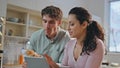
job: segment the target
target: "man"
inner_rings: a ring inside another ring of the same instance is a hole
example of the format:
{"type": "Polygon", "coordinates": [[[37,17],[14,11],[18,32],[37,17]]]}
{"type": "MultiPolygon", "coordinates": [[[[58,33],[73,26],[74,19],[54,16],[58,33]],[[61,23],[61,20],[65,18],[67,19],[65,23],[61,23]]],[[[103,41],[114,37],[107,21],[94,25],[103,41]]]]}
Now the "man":
{"type": "Polygon", "coordinates": [[[69,37],[68,33],[64,30],[59,27],[60,26],[62,22],[61,19],[62,21],[62,16],[63,16],[62,12],[58,7],[52,6],[47,6],[47,7],[43,9],[41,13],[42,17],[43,29],[41,29],[32,34],[30,41],[30,46],[28,48],[33,50],[39,54],[42,55],[42,54],[46,54],[50,56],[53,60],[54,61],[58,63],[60,63],[62,60],[63,53],[65,44],[69,41],[70,38],[69,37]]]}

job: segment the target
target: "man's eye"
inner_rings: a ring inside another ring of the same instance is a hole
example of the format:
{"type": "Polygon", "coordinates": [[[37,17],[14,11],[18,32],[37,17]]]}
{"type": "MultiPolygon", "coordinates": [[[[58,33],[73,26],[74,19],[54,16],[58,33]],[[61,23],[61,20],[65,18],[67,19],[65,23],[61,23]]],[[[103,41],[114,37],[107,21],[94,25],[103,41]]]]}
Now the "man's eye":
{"type": "Polygon", "coordinates": [[[44,23],[47,23],[47,21],[43,20],[44,23]]]}

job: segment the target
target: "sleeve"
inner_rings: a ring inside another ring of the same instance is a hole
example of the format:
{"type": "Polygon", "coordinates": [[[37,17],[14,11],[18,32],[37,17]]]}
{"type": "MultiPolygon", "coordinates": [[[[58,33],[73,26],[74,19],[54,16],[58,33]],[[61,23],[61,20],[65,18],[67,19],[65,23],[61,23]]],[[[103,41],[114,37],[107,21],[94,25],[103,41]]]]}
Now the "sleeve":
{"type": "Polygon", "coordinates": [[[86,68],[99,68],[101,66],[102,60],[104,56],[105,52],[105,47],[102,41],[100,39],[97,43],[97,48],[95,49],[96,50],[91,53],[90,54],[90,55],[87,60],[85,67],[86,68]]]}
{"type": "Polygon", "coordinates": [[[68,66],[68,46],[67,48],[69,41],[65,46],[64,53],[62,61],[61,65],[62,64],[64,66],[68,66]]]}

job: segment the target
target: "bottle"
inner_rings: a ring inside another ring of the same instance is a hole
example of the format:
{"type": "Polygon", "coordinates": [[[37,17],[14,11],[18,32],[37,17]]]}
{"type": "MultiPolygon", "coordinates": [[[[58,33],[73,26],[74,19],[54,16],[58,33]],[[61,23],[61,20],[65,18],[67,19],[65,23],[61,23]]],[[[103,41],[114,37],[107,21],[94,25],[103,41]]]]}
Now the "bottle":
{"type": "Polygon", "coordinates": [[[22,47],[19,57],[19,63],[20,65],[24,63],[24,55],[22,53],[23,48],[22,47]]]}
{"type": "Polygon", "coordinates": [[[19,64],[23,64],[24,62],[24,57],[21,53],[19,56],[19,64]]]}

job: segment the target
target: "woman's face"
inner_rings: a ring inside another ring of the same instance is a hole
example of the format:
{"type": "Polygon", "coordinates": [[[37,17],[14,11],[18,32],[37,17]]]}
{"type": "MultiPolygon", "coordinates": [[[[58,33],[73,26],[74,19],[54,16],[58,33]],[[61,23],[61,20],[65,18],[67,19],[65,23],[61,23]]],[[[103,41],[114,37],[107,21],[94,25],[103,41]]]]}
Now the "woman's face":
{"type": "Polygon", "coordinates": [[[72,38],[79,38],[84,34],[85,30],[85,28],[83,24],[80,24],[80,21],[76,19],[76,15],[74,14],[70,14],[68,17],[68,30],[71,37],[72,38]]]}

